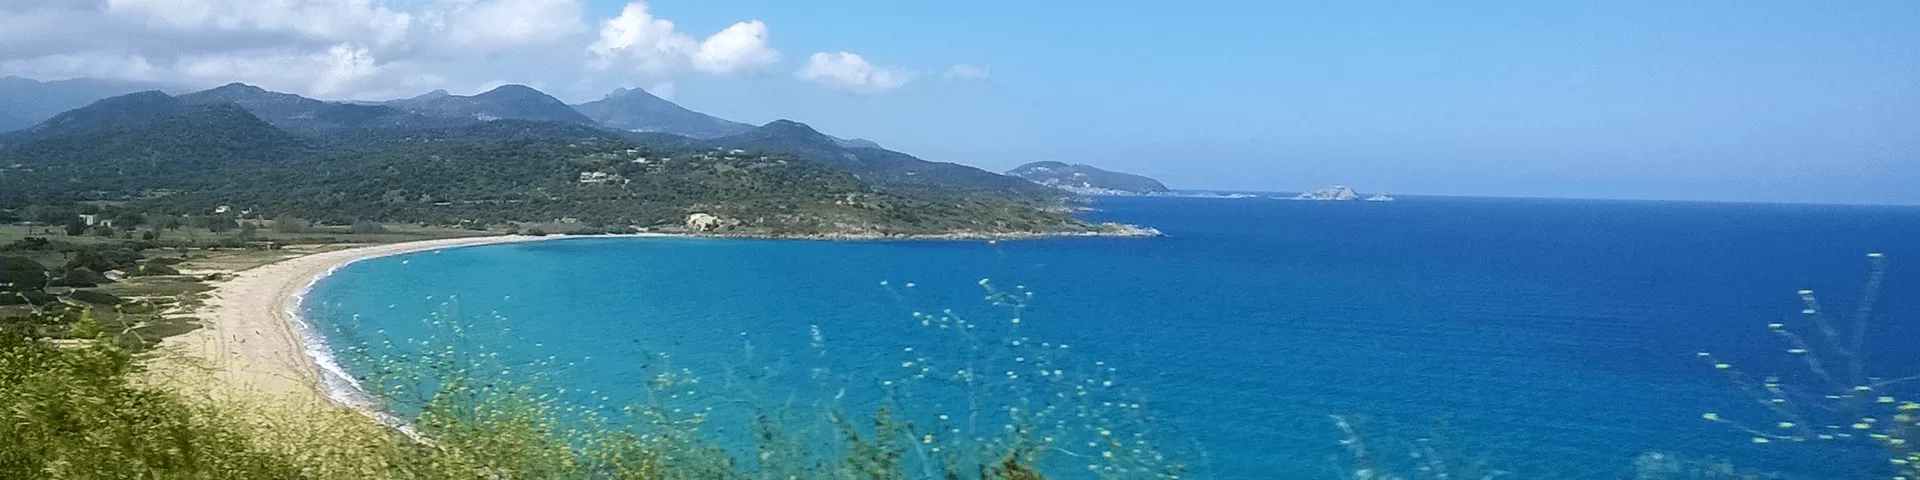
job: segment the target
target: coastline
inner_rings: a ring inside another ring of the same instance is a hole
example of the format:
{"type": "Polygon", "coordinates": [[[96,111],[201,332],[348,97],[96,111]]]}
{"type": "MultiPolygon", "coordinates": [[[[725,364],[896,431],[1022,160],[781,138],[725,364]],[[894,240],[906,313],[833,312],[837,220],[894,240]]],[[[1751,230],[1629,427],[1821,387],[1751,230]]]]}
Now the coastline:
{"type": "Polygon", "coordinates": [[[382,413],[335,358],[325,342],[300,314],[301,304],[312,287],[346,265],[363,260],[426,251],[488,245],[582,238],[777,238],[818,241],[949,240],[1005,240],[1067,237],[1146,237],[1163,235],[1156,229],[1130,226],[1104,231],[1019,234],[991,234],[967,233],[901,236],[848,234],[769,237],[749,235],[650,233],[599,235],[511,235],[455,238],[357,246],[302,255],[232,273],[209,293],[211,297],[194,315],[200,319],[200,329],[163,339],[147,366],[157,379],[198,386],[208,395],[226,398],[264,397],[295,402],[306,406],[344,406],[411,435],[403,423],[382,413]]]}
{"type": "MultiPolygon", "coordinates": [[[[201,319],[201,329],[161,340],[159,355],[149,360],[148,368],[162,378],[175,377],[206,388],[209,395],[228,398],[259,396],[313,404],[331,404],[349,407],[386,422],[363,397],[355,397],[355,385],[334,360],[330,351],[298,313],[300,303],[312,286],[342,267],[358,261],[408,253],[475,246],[577,238],[569,236],[527,236],[513,235],[426,240],[402,243],[367,245],[303,255],[237,272],[211,290],[211,298],[196,315],[201,319]]],[[[618,237],[669,237],[665,234],[631,234],[618,237]]]]}

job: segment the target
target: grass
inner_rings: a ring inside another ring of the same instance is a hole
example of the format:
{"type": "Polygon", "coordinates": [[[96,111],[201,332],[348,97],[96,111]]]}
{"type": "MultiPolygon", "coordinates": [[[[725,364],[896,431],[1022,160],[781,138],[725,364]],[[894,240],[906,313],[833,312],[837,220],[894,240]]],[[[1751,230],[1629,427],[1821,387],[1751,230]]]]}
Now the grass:
{"type": "MultiPolygon", "coordinates": [[[[191,275],[124,277],[118,281],[85,290],[105,292],[134,302],[126,305],[92,305],[94,325],[106,332],[114,342],[133,348],[151,347],[166,337],[193,331],[199,325],[189,315],[203,304],[214,285],[207,282],[223,275],[311,253],[342,248],[365,243],[382,243],[501,234],[497,232],[407,225],[388,225],[376,233],[356,233],[349,226],[317,227],[293,234],[263,227],[250,234],[256,246],[271,242],[275,248],[242,248],[216,247],[239,240],[239,231],[214,232],[201,228],[183,228],[156,232],[161,237],[155,242],[135,240],[151,229],[123,232],[123,236],[65,235],[62,228],[0,224],[0,245],[11,245],[22,238],[39,237],[53,241],[53,245],[10,247],[0,254],[23,257],[60,271],[78,249],[135,250],[148,259],[161,258],[187,262],[178,266],[191,275]]],[[[71,306],[36,308],[25,306],[0,306],[0,324],[27,324],[35,333],[64,339],[76,320],[70,311],[84,306],[84,302],[68,301],[71,306]]]]}
{"type": "Polygon", "coordinates": [[[1920,478],[1920,452],[1913,443],[1920,440],[1920,403],[1902,395],[1901,386],[1920,379],[1920,375],[1891,378],[1870,373],[1866,355],[1886,270],[1883,254],[1869,254],[1870,270],[1861,301],[1852,311],[1828,309],[1810,289],[1797,292],[1803,304],[1799,321],[1770,323],[1766,327],[1780,342],[1783,353],[1794,359],[1799,372],[1754,377],[1734,366],[1733,362],[1706,351],[1698,354],[1712,369],[1725,373],[1733,384],[1749,395],[1769,418],[1750,420],[1729,418],[1713,411],[1702,414],[1704,420],[1729,427],[1748,436],[1756,444],[1780,444],[1799,448],[1820,449],[1832,455],[1865,449],[1880,451],[1884,465],[1874,466],[1899,480],[1920,478]]]}

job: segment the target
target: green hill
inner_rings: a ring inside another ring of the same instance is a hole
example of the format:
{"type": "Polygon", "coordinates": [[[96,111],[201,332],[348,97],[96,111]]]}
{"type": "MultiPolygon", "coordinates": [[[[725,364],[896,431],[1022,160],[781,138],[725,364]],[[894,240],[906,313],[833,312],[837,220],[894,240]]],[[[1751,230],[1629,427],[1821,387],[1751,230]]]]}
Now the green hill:
{"type": "Polygon", "coordinates": [[[965,189],[884,185],[791,151],[718,149],[683,137],[634,135],[578,124],[501,120],[447,128],[363,130],[359,141],[318,140],[286,133],[231,102],[192,106],[155,92],[107,99],[34,128],[0,151],[0,208],[94,200],[125,202],[125,208],[162,214],[207,215],[222,206],[267,218],[288,215],[337,224],[362,220],[479,226],[518,222],[577,222],[584,226],[675,227],[695,212],[723,218],[720,233],[752,235],[861,235],[1002,234],[1084,231],[1095,228],[1061,214],[1056,198],[1007,195],[984,196],[965,189]]]}
{"type": "Polygon", "coordinates": [[[1082,164],[1069,164],[1053,161],[1027,163],[1010,171],[1008,175],[1044,185],[1082,194],[1147,194],[1169,192],[1168,188],[1157,180],[1143,176],[1109,171],[1082,164]]]}

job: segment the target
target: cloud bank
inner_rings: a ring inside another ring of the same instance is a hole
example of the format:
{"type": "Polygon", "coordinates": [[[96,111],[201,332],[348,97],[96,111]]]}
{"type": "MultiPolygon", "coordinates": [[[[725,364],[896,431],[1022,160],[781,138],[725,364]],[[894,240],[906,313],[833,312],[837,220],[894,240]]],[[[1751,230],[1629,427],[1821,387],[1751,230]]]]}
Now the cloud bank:
{"type": "MultiPolygon", "coordinates": [[[[670,89],[674,81],[695,77],[761,75],[781,68],[782,54],[772,46],[772,28],[758,19],[745,19],[712,34],[680,31],[672,21],[654,16],[645,1],[628,2],[616,17],[595,20],[587,18],[582,0],[0,0],[0,74],[45,79],[92,77],[157,82],[200,88],[238,80],[271,89],[331,99],[380,99],[407,96],[438,88],[465,92],[500,83],[612,85],[638,84],[670,89]]],[[[796,76],[800,79],[851,92],[878,93],[903,87],[916,75],[911,69],[873,66],[855,53],[815,53],[796,76]]],[[[962,73],[958,65],[946,73],[947,78],[984,78],[986,70],[962,73]]]]}
{"type": "Polygon", "coordinates": [[[916,73],[906,69],[875,66],[857,54],[846,52],[829,53],[820,51],[810,57],[807,65],[795,74],[799,79],[857,93],[879,93],[900,88],[912,80],[916,73]]]}

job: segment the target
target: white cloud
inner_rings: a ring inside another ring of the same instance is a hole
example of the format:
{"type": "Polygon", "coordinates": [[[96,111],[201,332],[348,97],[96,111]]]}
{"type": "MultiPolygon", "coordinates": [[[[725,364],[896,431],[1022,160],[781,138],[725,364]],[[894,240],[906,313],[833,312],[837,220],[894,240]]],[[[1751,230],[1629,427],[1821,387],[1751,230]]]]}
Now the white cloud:
{"type": "Polygon", "coordinates": [[[626,5],[620,15],[603,23],[598,40],[587,47],[596,68],[626,67],[647,77],[666,78],[687,69],[718,75],[734,75],[761,71],[778,62],[780,54],[768,45],[768,27],[758,20],[737,23],[702,41],[678,31],[672,21],[653,17],[645,2],[633,2],[626,5]]]}
{"type": "MultiPolygon", "coordinates": [[[[671,85],[693,75],[753,75],[779,68],[783,55],[771,45],[770,26],[758,20],[741,21],[703,38],[678,30],[673,21],[653,16],[646,1],[629,1],[615,18],[588,19],[583,0],[0,0],[0,74],[45,79],[93,77],[149,81],[189,88],[243,82],[274,90],[332,99],[378,99],[410,96],[439,87],[454,90],[502,79],[515,83],[564,85],[571,98],[588,98],[616,85],[653,85],[656,93],[671,95],[671,85]]],[[[855,54],[823,52],[813,55],[796,76],[801,79],[860,93],[894,90],[916,78],[913,70],[873,65],[855,54]]],[[[959,64],[944,72],[946,78],[985,79],[988,71],[959,64]]]]}
{"type": "Polygon", "coordinates": [[[449,46],[481,52],[492,53],[512,48],[551,44],[570,39],[586,30],[580,0],[497,0],[484,2],[465,0],[451,5],[449,10],[436,19],[445,30],[445,41],[449,46]]]}
{"type": "Polygon", "coordinates": [[[951,67],[945,72],[944,77],[949,80],[987,80],[991,78],[990,70],[980,67],[964,64],[958,64],[951,67]]]}
{"type": "Polygon", "coordinates": [[[687,54],[697,48],[696,42],[689,36],[676,32],[672,21],[653,17],[642,1],[627,4],[620,15],[603,23],[598,40],[588,46],[588,52],[593,55],[596,68],[609,68],[621,63],[644,74],[663,75],[670,73],[687,54]]]}
{"type": "Polygon", "coordinates": [[[381,98],[414,89],[474,84],[474,79],[497,78],[497,73],[479,72],[490,68],[521,76],[526,71],[553,71],[525,66],[564,57],[585,41],[587,26],[579,0],[0,0],[0,73],[41,78],[98,77],[153,81],[195,87],[239,81],[277,90],[329,98],[381,98]],[[514,49],[536,49],[503,63],[474,61],[514,49]],[[537,49],[558,47],[543,54],[537,49]],[[455,82],[450,76],[469,77],[455,82]]]}
{"type": "Polygon", "coordinates": [[[795,75],[799,79],[860,93],[874,93],[896,89],[908,83],[915,75],[914,71],[898,68],[876,67],[857,54],[846,52],[829,53],[820,52],[812,55],[807,65],[795,75]]]}
{"type": "Polygon", "coordinates": [[[703,72],[721,75],[759,72],[778,62],[781,54],[768,46],[768,30],[764,22],[756,21],[737,23],[705,40],[692,58],[694,68],[703,72]]]}
{"type": "Polygon", "coordinates": [[[330,41],[355,41],[383,47],[394,45],[405,40],[414,18],[411,14],[392,10],[372,0],[105,0],[106,15],[151,27],[179,31],[212,32],[272,32],[330,41]]]}

